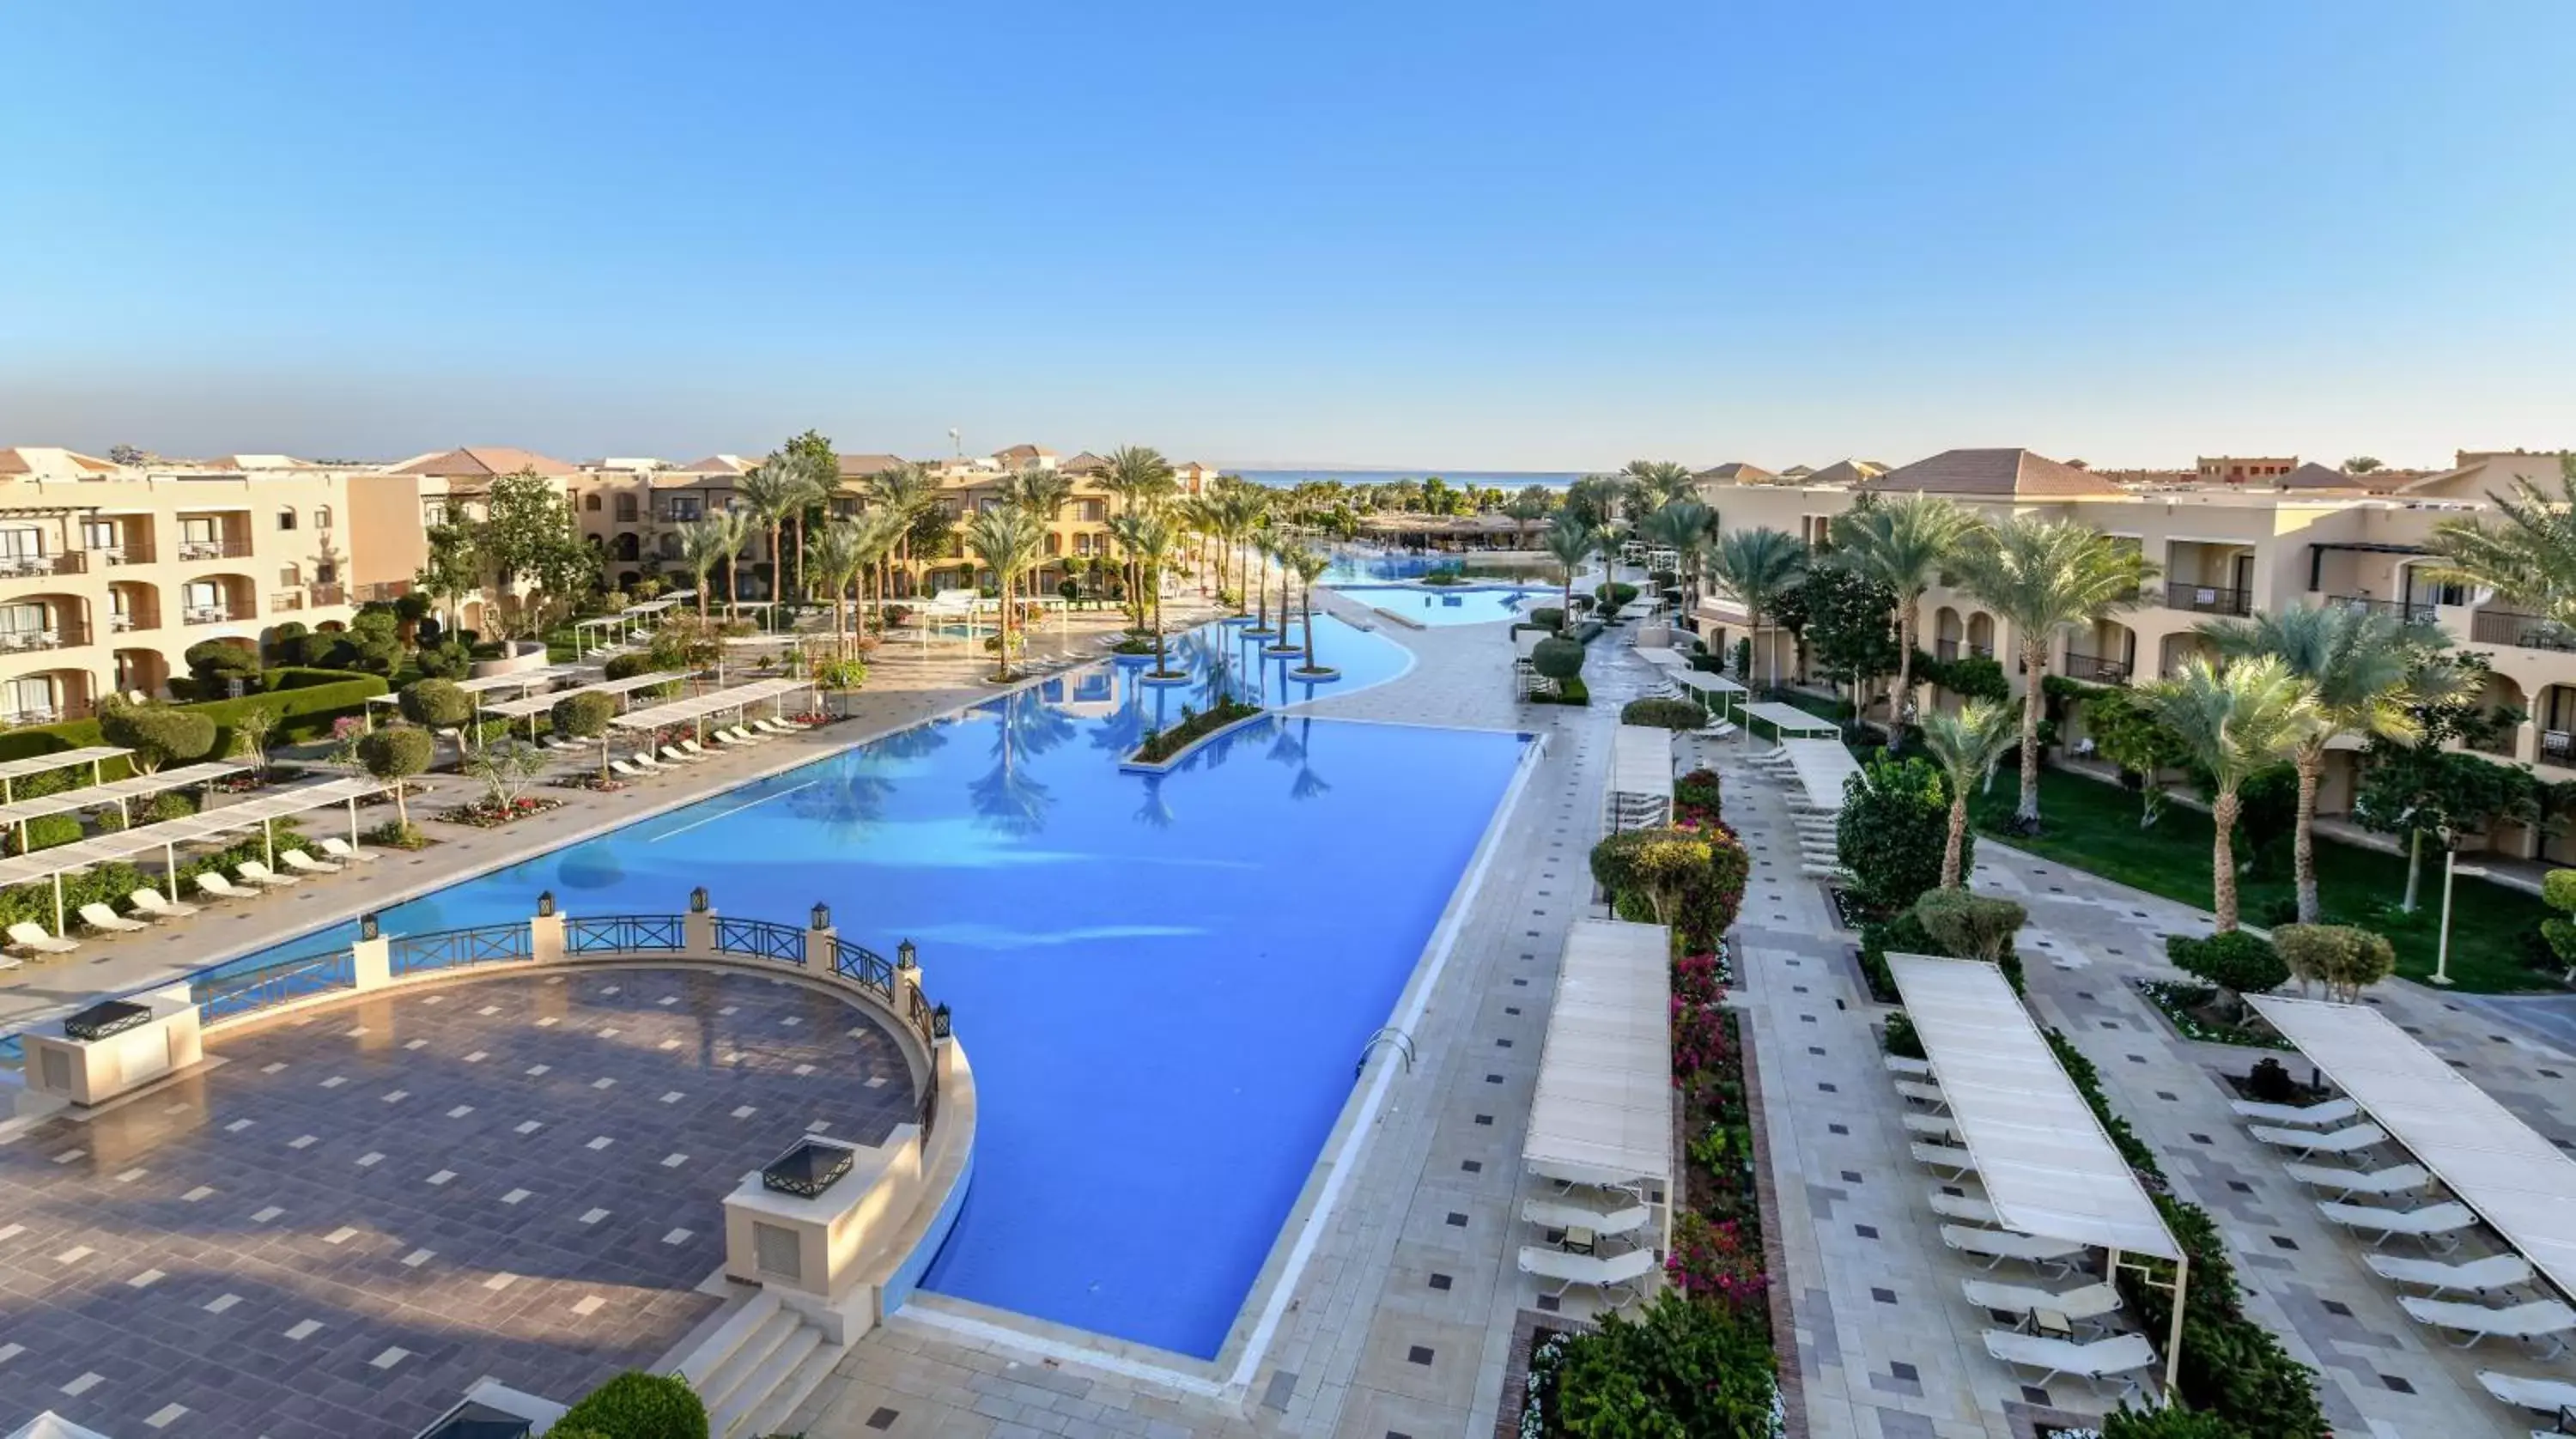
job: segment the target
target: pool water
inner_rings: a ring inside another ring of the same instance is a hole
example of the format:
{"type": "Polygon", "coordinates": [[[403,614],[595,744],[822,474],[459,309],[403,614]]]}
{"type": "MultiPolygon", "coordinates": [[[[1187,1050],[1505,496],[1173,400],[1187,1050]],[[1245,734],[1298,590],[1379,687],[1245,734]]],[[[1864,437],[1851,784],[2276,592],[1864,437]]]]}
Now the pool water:
{"type": "MultiPolygon", "coordinates": [[[[1211,626],[1177,638],[1190,686],[1140,686],[1141,665],[1104,663],[382,912],[395,935],[518,918],[549,888],[570,915],[676,911],[692,885],[707,885],[720,913],[792,919],[827,901],[845,938],[888,954],[906,936],[918,942],[927,993],[952,1007],[980,1089],[974,1178],[951,1236],[926,1273],[925,1289],[1205,1359],[1221,1347],[1350,1093],[1362,1043],[1387,1019],[1522,755],[1521,736],[1275,716],[1211,742],[1167,777],[1122,774],[1116,765],[1147,730],[1213,698],[1222,666],[1275,701],[1385,680],[1409,665],[1409,654],[1382,638],[1318,616],[1317,657],[1344,677],[1322,686],[1287,680],[1288,659],[1256,663],[1234,627],[1211,626]]],[[[229,970],[346,943],[354,925],[288,942],[223,967],[229,970]]]]}
{"type": "Polygon", "coordinates": [[[1459,570],[1471,578],[1500,583],[1542,580],[1556,570],[1551,562],[1523,556],[1419,553],[1380,550],[1354,546],[1334,549],[1320,583],[1334,587],[1415,579],[1437,570],[1459,570]]]}
{"type": "Polygon", "coordinates": [[[1365,605],[1399,614],[1426,625],[1444,626],[1476,624],[1525,619],[1530,610],[1560,603],[1562,589],[1487,585],[1435,587],[1408,585],[1336,585],[1338,592],[1365,605]]]}

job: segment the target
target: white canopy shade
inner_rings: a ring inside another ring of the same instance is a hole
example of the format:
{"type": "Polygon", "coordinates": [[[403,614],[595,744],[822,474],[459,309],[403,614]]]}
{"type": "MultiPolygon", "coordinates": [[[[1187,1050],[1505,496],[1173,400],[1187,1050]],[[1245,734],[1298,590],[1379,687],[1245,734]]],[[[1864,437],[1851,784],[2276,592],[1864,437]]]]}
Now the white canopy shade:
{"type": "Polygon", "coordinates": [[[1672,676],[1675,682],[1704,694],[1728,695],[1748,693],[1743,685],[1722,675],[1711,672],[1689,669],[1679,669],[1672,676]]]}
{"type": "Polygon", "coordinates": [[[563,664],[501,674],[489,675],[457,681],[458,688],[469,693],[478,694],[494,690],[514,688],[524,690],[551,684],[559,680],[590,671],[588,667],[563,664]]]}
{"type": "Polygon", "coordinates": [[[1781,735],[1796,734],[1833,736],[1840,732],[1833,721],[1820,718],[1794,706],[1774,701],[1765,701],[1748,705],[1745,712],[1749,717],[1771,726],[1781,735]]]}
{"type": "Polygon", "coordinates": [[[696,721],[701,718],[765,700],[771,700],[808,687],[811,682],[802,678],[781,678],[760,681],[671,701],[617,717],[610,722],[616,727],[635,730],[648,730],[696,721]]]}
{"type": "MultiPolygon", "coordinates": [[[[348,778],[281,789],[179,819],[96,834],[75,842],[0,861],[0,887],[54,879],[57,933],[63,924],[60,876],[158,849],[174,860],[177,846],[263,825],[270,821],[334,804],[351,803],[385,788],[373,778],[348,778]]],[[[174,875],[171,898],[177,899],[174,875]]]]}
{"type": "Polygon", "coordinates": [[[658,685],[677,682],[687,678],[686,673],[677,671],[631,676],[617,680],[604,680],[563,691],[528,695],[483,704],[478,707],[485,713],[514,718],[545,712],[562,700],[578,694],[593,693],[615,696],[658,685]]]}
{"type": "Polygon", "coordinates": [[[107,760],[131,755],[130,749],[110,746],[86,746],[8,761],[0,761],[0,800],[8,799],[15,780],[85,764],[96,766],[107,760]]]}
{"type": "Polygon", "coordinates": [[[2004,1227],[2026,1234],[2174,1260],[2184,1257],[2158,1210],[2058,1061],[1997,966],[1983,961],[1889,954],[1888,962],[1910,1017],[1989,1201],[2004,1227]]]}
{"type": "Polygon", "coordinates": [[[0,825],[16,825],[31,819],[80,811],[98,806],[147,797],[243,772],[249,767],[245,763],[205,762],[32,798],[0,807],[0,825]]]}
{"type": "Polygon", "coordinates": [[[2246,999],[2375,1122],[2561,1290],[2576,1296],[2576,1161],[2371,1006],[2249,994],[2246,999]]]}
{"type": "Polygon", "coordinates": [[[1658,726],[1622,725],[1615,730],[1611,786],[1613,794],[1669,799],[1673,784],[1672,731],[1658,726]]]}
{"type": "Polygon", "coordinates": [[[1610,1185],[1669,1184],[1672,1176],[1673,1096],[1671,1064],[1669,931],[1663,926],[1580,919],[1570,928],[1545,1038],[1524,1149],[1524,1163],[1532,1172],[1574,1182],[1610,1185]]]}
{"type": "Polygon", "coordinates": [[[1838,740],[1793,738],[1782,740],[1781,744],[1806,794],[1806,802],[1811,808],[1839,811],[1846,799],[1845,781],[1859,772],[1858,764],[1838,740]]]}

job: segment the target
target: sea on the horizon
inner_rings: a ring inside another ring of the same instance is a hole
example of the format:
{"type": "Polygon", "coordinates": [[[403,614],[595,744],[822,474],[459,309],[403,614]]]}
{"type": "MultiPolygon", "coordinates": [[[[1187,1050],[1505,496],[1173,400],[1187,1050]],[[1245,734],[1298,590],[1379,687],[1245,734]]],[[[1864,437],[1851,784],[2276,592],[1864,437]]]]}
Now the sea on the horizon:
{"type": "Polygon", "coordinates": [[[1235,470],[1247,480],[1268,486],[1288,488],[1305,481],[1338,481],[1349,485],[1386,483],[1404,480],[1421,480],[1435,475],[1455,487],[1495,487],[1514,491],[1534,484],[1558,490],[1567,488],[1581,475],[1573,472],[1501,472],[1427,469],[1413,470],[1308,470],[1235,470]]]}

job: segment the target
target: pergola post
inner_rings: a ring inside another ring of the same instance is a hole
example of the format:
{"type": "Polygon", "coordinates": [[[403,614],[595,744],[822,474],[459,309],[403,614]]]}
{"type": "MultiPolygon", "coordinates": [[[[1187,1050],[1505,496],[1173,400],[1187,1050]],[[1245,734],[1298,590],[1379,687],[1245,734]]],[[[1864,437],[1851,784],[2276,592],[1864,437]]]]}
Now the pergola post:
{"type": "Polygon", "coordinates": [[[2175,1391],[2184,1323],[2184,1310],[2187,1293],[2189,1259],[2187,1251],[2177,1242],[2178,1255],[2173,1286],[2172,1312],[2169,1324],[2164,1386],[2166,1405],[2176,1403],[2175,1391]]]}
{"type": "Polygon", "coordinates": [[[165,854],[165,885],[167,896],[173,903],[179,902],[180,898],[175,859],[175,840],[166,840],[164,844],[165,854]]]}

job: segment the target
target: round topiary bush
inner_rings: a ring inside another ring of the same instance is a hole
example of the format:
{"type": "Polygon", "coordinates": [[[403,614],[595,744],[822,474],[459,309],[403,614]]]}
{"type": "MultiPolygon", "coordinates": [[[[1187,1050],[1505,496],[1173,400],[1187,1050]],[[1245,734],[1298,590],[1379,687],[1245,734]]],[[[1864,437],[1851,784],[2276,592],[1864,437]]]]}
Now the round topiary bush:
{"type": "Polygon", "coordinates": [[[1697,730],[1707,723],[1707,712],[1702,706],[1690,700],[1656,697],[1631,700],[1620,711],[1621,724],[1658,727],[1674,730],[1697,730]]]}
{"type": "Polygon", "coordinates": [[[403,715],[415,724],[435,728],[454,728],[470,722],[474,714],[474,702],[471,695],[451,681],[440,679],[424,679],[404,688],[399,695],[399,706],[403,715]]]}
{"type": "Polygon", "coordinates": [[[2288,980],[2291,970],[2270,942],[2238,929],[2201,938],[2177,934],[2167,937],[2167,955],[2175,965],[2198,978],[2238,995],[2265,993],[2288,980]]]}
{"type": "Polygon", "coordinates": [[[596,737],[604,732],[616,711],[616,703],[611,696],[594,691],[565,696],[552,706],[550,716],[555,733],[562,736],[582,738],[596,737]]]}
{"type": "Polygon", "coordinates": [[[1563,608],[1554,606],[1533,608],[1528,614],[1528,623],[1546,630],[1553,631],[1561,630],[1564,626],[1565,612],[1563,608]]]}
{"type": "Polygon", "coordinates": [[[472,667],[472,654],[463,646],[452,641],[421,647],[414,661],[424,677],[434,679],[453,679],[465,677],[472,667]]]}
{"type": "Polygon", "coordinates": [[[1621,608],[1635,600],[1639,592],[1636,586],[1622,582],[1604,584],[1596,587],[1594,594],[1606,612],[1614,614],[1621,608]]]}
{"type": "Polygon", "coordinates": [[[683,1378],[630,1371],[613,1377],[576,1403],[556,1423],[551,1433],[592,1430],[611,1439],[709,1439],[709,1424],[703,1404],[683,1378]]]}
{"type": "Polygon", "coordinates": [[[1540,641],[1532,650],[1530,662],[1534,671],[1542,677],[1559,682],[1577,677],[1582,669],[1586,652],[1582,645],[1561,637],[1552,637],[1540,641]]]}

